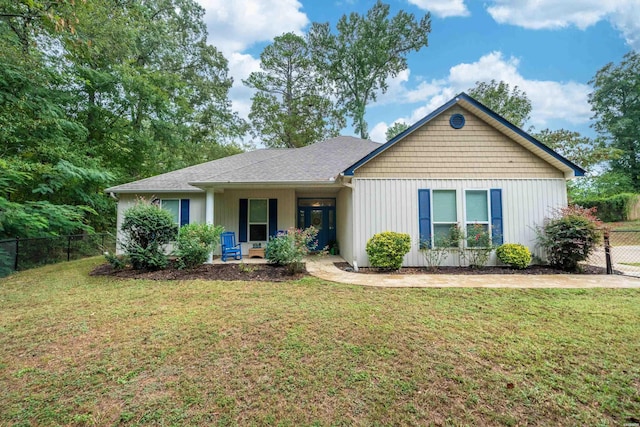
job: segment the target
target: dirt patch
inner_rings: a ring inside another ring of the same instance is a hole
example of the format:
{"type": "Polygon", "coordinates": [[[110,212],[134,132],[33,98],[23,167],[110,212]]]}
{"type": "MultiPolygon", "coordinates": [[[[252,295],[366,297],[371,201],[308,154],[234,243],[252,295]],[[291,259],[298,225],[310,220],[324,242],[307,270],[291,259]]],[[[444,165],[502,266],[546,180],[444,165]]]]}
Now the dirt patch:
{"type": "Polygon", "coordinates": [[[126,279],[165,280],[193,280],[197,279],[208,280],[237,281],[261,281],[278,282],[295,280],[307,275],[306,269],[300,274],[291,275],[286,267],[266,264],[233,264],[204,264],[193,269],[187,269],[181,270],[172,265],[166,269],[155,271],[144,271],[134,270],[129,267],[119,270],[114,269],[110,264],[103,264],[95,268],[90,274],[96,276],[108,276],[126,279]]]}
{"type": "MultiPolygon", "coordinates": [[[[397,271],[382,270],[374,268],[360,267],[358,273],[367,274],[405,274],[409,275],[414,274],[445,274],[468,275],[499,274],[515,274],[536,275],[559,274],[575,274],[547,266],[537,265],[533,265],[521,270],[514,269],[507,267],[503,267],[489,266],[481,268],[461,267],[439,267],[434,269],[430,269],[423,267],[403,267],[397,271]]],[[[576,274],[607,274],[605,268],[591,265],[583,265],[582,270],[576,274]]],[[[342,270],[353,272],[353,268],[346,262],[338,262],[333,264],[342,270]]],[[[619,274],[617,271],[613,273],[619,274]]]]}

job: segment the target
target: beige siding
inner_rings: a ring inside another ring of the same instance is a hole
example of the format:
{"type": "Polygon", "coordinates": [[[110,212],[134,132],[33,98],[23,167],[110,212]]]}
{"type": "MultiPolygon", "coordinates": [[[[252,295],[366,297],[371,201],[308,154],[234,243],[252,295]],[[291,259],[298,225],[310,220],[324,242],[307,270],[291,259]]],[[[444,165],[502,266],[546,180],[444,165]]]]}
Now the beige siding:
{"type": "MultiPolygon", "coordinates": [[[[353,202],[354,209],[353,236],[353,257],[347,261],[357,260],[359,266],[368,266],[368,259],[365,249],[367,240],[377,232],[392,231],[408,233],[412,240],[412,249],[405,259],[404,266],[425,266],[424,258],[418,249],[419,234],[418,213],[418,189],[452,189],[457,191],[458,203],[458,220],[464,220],[462,197],[464,190],[502,188],[503,220],[504,243],[520,243],[526,245],[538,256],[542,256],[535,244],[535,228],[558,207],[567,206],[565,179],[483,179],[475,180],[451,179],[354,179],[353,202]]],[[[446,265],[456,265],[457,261],[448,258],[446,265]]],[[[490,262],[495,262],[494,256],[490,262]]]]}
{"type": "Polygon", "coordinates": [[[520,145],[460,106],[454,106],[379,155],[355,171],[355,177],[362,178],[523,178],[559,178],[564,176],[562,172],[520,145]],[[453,129],[449,124],[450,115],[460,113],[465,116],[466,124],[462,129],[453,129]]]}
{"type": "MultiPolygon", "coordinates": [[[[214,224],[221,225],[228,231],[234,231],[238,236],[239,228],[239,200],[244,198],[248,199],[255,198],[274,198],[278,199],[278,229],[287,229],[295,226],[296,212],[296,202],[295,191],[292,189],[270,190],[264,189],[258,189],[254,190],[226,190],[222,193],[216,193],[214,200],[214,224]]],[[[243,253],[247,253],[250,246],[251,248],[251,242],[243,243],[243,253]]]]}
{"type": "Polygon", "coordinates": [[[345,187],[338,193],[336,203],[336,215],[337,237],[341,256],[350,263],[353,258],[353,210],[352,189],[345,187]]]}

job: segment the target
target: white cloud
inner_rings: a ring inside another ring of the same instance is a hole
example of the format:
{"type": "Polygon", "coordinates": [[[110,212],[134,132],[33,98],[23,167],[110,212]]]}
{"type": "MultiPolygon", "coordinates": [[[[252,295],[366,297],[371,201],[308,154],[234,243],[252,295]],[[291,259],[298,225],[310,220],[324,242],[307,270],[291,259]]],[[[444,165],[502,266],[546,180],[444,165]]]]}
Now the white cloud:
{"type": "MultiPolygon", "coordinates": [[[[422,99],[425,103],[412,111],[409,117],[398,118],[393,122],[402,121],[412,124],[427,115],[459,93],[474,87],[477,81],[503,81],[509,84],[511,88],[517,86],[526,93],[532,104],[531,118],[529,124],[539,129],[548,127],[550,121],[560,120],[573,124],[585,124],[590,120],[591,112],[588,102],[588,94],[591,90],[588,85],[575,82],[562,82],[543,80],[528,80],[518,72],[519,60],[513,57],[504,58],[501,52],[492,52],[471,63],[462,63],[450,68],[448,76],[444,79],[436,80],[412,90],[407,89],[408,75],[389,83],[389,91],[393,91],[399,103],[407,103],[422,91],[425,95],[422,99]]],[[[389,124],[385,122],[378,122],[371,131],[372,138],[383,136],[389,124]]],[[[384,102],[392,102],[385,97],[384,102]]]]}
{"type": "Polygon", "coordinates": [[[621,32],[630,46],[635,49],[640,49],[640,0],[577,0],[569,1],[547,0],[492,0],[492,4],[487,7],[487,11],[498,23],[515,25],[530,29],[555,29],[568,27],[573,25],[582,30],[605,19],[621,32]]]}
{"type": "Polygon", "coordinates": [[[285,32],[291,32],[301,33],[303,28],[309,23],[308,17],[301,10],[302,4],[297,0],[197,0],[206,10],[205,20],[209,34],[209,42],[217,47],[227,56],[233,52],[241,52],[255,42],[269,41],[285,32]]]}
{"type": "Polygon", "coordinates": [[[377,142],[382,143],[386,142],[386,132],[389,126],[384,122],[379,122],[373,127],[369,133],[370,140],[377,142]]]}
{"type": "Polygon", "coordinates": [[[232,53],[228,55],[229,65],[229,73],[234,79],[233,85],[229,92],[229,96],[232,102],[233,110],[238,112],[242,118],[247,118],[250,110],[251,104],[250,98],[254,95],[254,90],[245,86],[241,81],[247,79],[251,72],[260,71],[260,60],[253,57],[251,55],[238,53],[232,53]]]}
{"type": "Polygon", "coordinates": [[[424,10],[428,11],[439,17],[443,18],[457,16],[469,16],[470,14],[463,0],[409,0],[409,3],[413,4],[424,10]]]}

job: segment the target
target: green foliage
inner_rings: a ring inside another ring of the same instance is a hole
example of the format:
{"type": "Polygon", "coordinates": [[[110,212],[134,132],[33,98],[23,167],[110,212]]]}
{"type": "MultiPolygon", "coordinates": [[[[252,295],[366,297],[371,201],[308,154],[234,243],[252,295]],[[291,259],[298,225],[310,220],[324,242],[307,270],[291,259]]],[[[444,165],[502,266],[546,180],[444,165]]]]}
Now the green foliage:
{"type": "Polygon", "coordinates": [[[130,259],[133,269],[154,270],[165,268],[169,262],[164,246],[176,238],[178,229],[173,220],[172,214],[156,205],[141,201],[125,211],[121,229],[124,236],[121,245],[125,254],[130,259]]]}
{"type": "Polygon", "coordinates": [[[211,253],[220,242],[220,236],[224,229],[222,226],[217,226],[206,224],[188,224],[181,227],[178,232],[176,256],[177,256],[177,265],[180,269],[197,267],[207,261],[209,253],[211,253]]]}
{"type": "Polygon", "coordinates": [[[290,273],[294,274],[301,271],[303,267],[302,263],[303,257],[311,251],[315,250],[317,246],[316,238],[318,231],[315,227],[311,227],[304,229],[299,229],[291,228],[285,233],[280,233],[276,236],[270,238],[265,251],[265,255],[268,262],[272,264],[288,266],[290,273]]]}
{"type": "Polygon", "coordinates": [[[404,122],[396,122],[391,125],[387,130],[385,135],[386,137],[387,142],[388,141],[392,139],[397,135],[401,133],[410,127],[410,125],[404,122]]]}
{"type": "Polygon", "coordinates": [[[623,193],[608,197],[597,197],[581,199],[574,199],[572,203],[587,208],[594,208],[598,215],[599,219],[606,222],[625,221],[629,219],[628,215],[630,211],[638,201],[639,195],[630,193],[623,193]]]}
{"type": "Polygon", "coordinates": [[[490,255],[493,250],[491,239],[491,235],[486,225],[480,224],[473,224],[471,228],[467,228],[466,249],[461,252],[461,256],[467,260],[470,267],[479,268],[486,266],[490,255]]]}
{"type": "Polygon", "coordinates": [[[106,261],[116,270],[120,270],[125,268],[127,264],[128,259],[126,256],[120,255],[106,251],[104,254],[106,261]]]}
{"type": "Polygon", "coordinates": [[[249,117],[252,121],[255,136],[260,139],[269,147],[281,147],[296,148],[336,136],[345,125],[344,114],[334,106],[327,82],[318,78],[318,73],[312,61],[306,41],[301,37],[292,33],[286,33],[275,38],[273,43],[267,46],[260,55],[262,71],[252,72],[244,84],[259,91],[252,97],[252,105],[249,117]]]}
{"type": "Polygon", "coordinates": [[[530,250],[525,246],[521,244],[507,243],[499,246],[496,250],[496,255],[501,262],[513,268],[520,269],[524,269],[530,264],[532,257],[530,250]]]}
{"type": "Polygon", "coordinates": [[[476,86],[468,90],[469,95],[512,123],[520,128],[524,126],[528,119],[532,108],[531,102],[524,91],[521,91],[516,85],[512,90],[508,84],[502,81],[498,82],[492,79],[490,82],[476,82],[476,86]]]}
{"type": "Polygon", "coordinates": [[[594,127],[606,144],[616,150],[619,155],[610,162],[611,171],[619,173],[627,177],[630,184],[628,191],[640,192],[640,52],[631,51],[624,56],[621,63],[617,65],[610,63],[599,70],[591,81],[594,89],[589,98],[595,120],[594,127]]]}
{"type": "Polygon", "coordinates": [[[367,241],[366,247],[366,251],[369,257],[369,261],[372,266],[378,268],[394,270],[398,270],[402,265],[404,256],[411,250],[411,240],[409,235],[405,233],[389,232],[383,232],[376,234],[367,241]]]}
{"type": "Polygon", "coordinates": [[[546,252],[550,265],[566,271],[579,271],[579,262],[586,260],[601,240],[602,234],[599,229],[601,222],[595,216],[595,208],[587,209],[576,206],[570,206],[559,211],[555,216],[546,220],[543,226],[536,229],[538,243],[546,252]]]}
{"type": "Polygon", "coordinates": [[[620,152],[612,147],[606,145],[602,139],[594,140],[588,137],[584,137],[577,132],[563,129],[552,131],[548,129],[544,129],[533,136],[571,161],[587,170],[593,170],[595,166],[619,156],[620,152]]]}
{"type": "Polygon", "coordinates": [[[353,13],[341,17],[336,26],[336,34],[332,33],[329,24],[313,23],[309,31],[309,44],[314,61],[321,73],[334,86],[340,105],[345,107],[348,115],[352,118],[355,131],[363,138],[368,138],[368,127],[364,117],[367,104],[376,100],[378,90],[384,93],[387,89],[388,78],[393,77],[407,68],[406,55],[412,51],[418,51],[428,45],[428,35],[431,30],[430,15],[427,14],[418,21],[414,15],[401,10],[393,17],[389,17],[390,6],[379,1],[364,15],[353,13]]]}

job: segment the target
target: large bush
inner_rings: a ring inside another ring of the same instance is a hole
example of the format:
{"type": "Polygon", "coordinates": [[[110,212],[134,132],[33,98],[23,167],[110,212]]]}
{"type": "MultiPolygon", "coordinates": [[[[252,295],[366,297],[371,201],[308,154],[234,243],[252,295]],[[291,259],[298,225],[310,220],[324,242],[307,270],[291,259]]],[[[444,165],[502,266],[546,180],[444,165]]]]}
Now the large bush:
{"type": "Polygon", "coordinates": [[[172,214],[156,205],[144,202],[140,202],[125,211],[123,223],[121,228],[124,238],[120,243],[133,268],[139,270],[157,270],[167,267],[168,260],[164,246],[177,238],[178,226],[174,223],[172,214]]]}
{"type": "Polygon", "coordinates": [[[524,269],[530,264],[532,257],[530,250],[525,246],[521,244],[510,243],[506,243],[499,246],[496,250],[496,255],[501,262],[513,268],[520,269],[524,269]]]}
{"type": "Polygon", "coordinates": [[[297,229],[291,228],[285,233],[280,233],[276,236],[272,237],[267,244],[265,255],[269,263],[279,265],[287,266],[289,270],[292,274],[302,271],[303,264],[302,263],[303,257],[311,251],[315,250],[317,246],[316,238],[318,230],[313,227],[305,229],[297,229]]]}
{"type": "Polygon", "coordinates": [[[389,232],[384,232],[376,234],[368,240],[366,247],[366,251],[369,257],[370,264],[374,267],[379,268],[397,270],[402,266],[403,258],[410,250],[411,241],[409,235],[405,233],[389,232]]]}
{"type": "Polygon", "coordinates": [[[597,197],[574,200],[574,203],[585,208],[595,208],[598,214],[599,219],[606,222],[625,221],[630,219],[629,216],[630,212],[638,201],[639,195],[630,193],[623,193],[608,197],[597,197]]]}
{"type": "Polygon", "coordinates": [[[221,234],[225,229],[221,226],[217,226],[205,224],[188,224],[181,227],[178,233],[175,255],[177,256],[177,265],[179,269],[189,268],[193,268],[207,261],[209,253],[212,252],[219,243],[221,234]]]}
{"type": "Polygon", "coordinates": [[[555,217],[546,220],[543,226],[537,229],[537,238],[539,244],[546,252],[550,265],[566,271],[579,271],[579,262],[587,259],[601,240],[602,234],[599,228],[602,224],[595,215],[595,208],[587,209],[576,206],[561,209],[555,217]]]}

